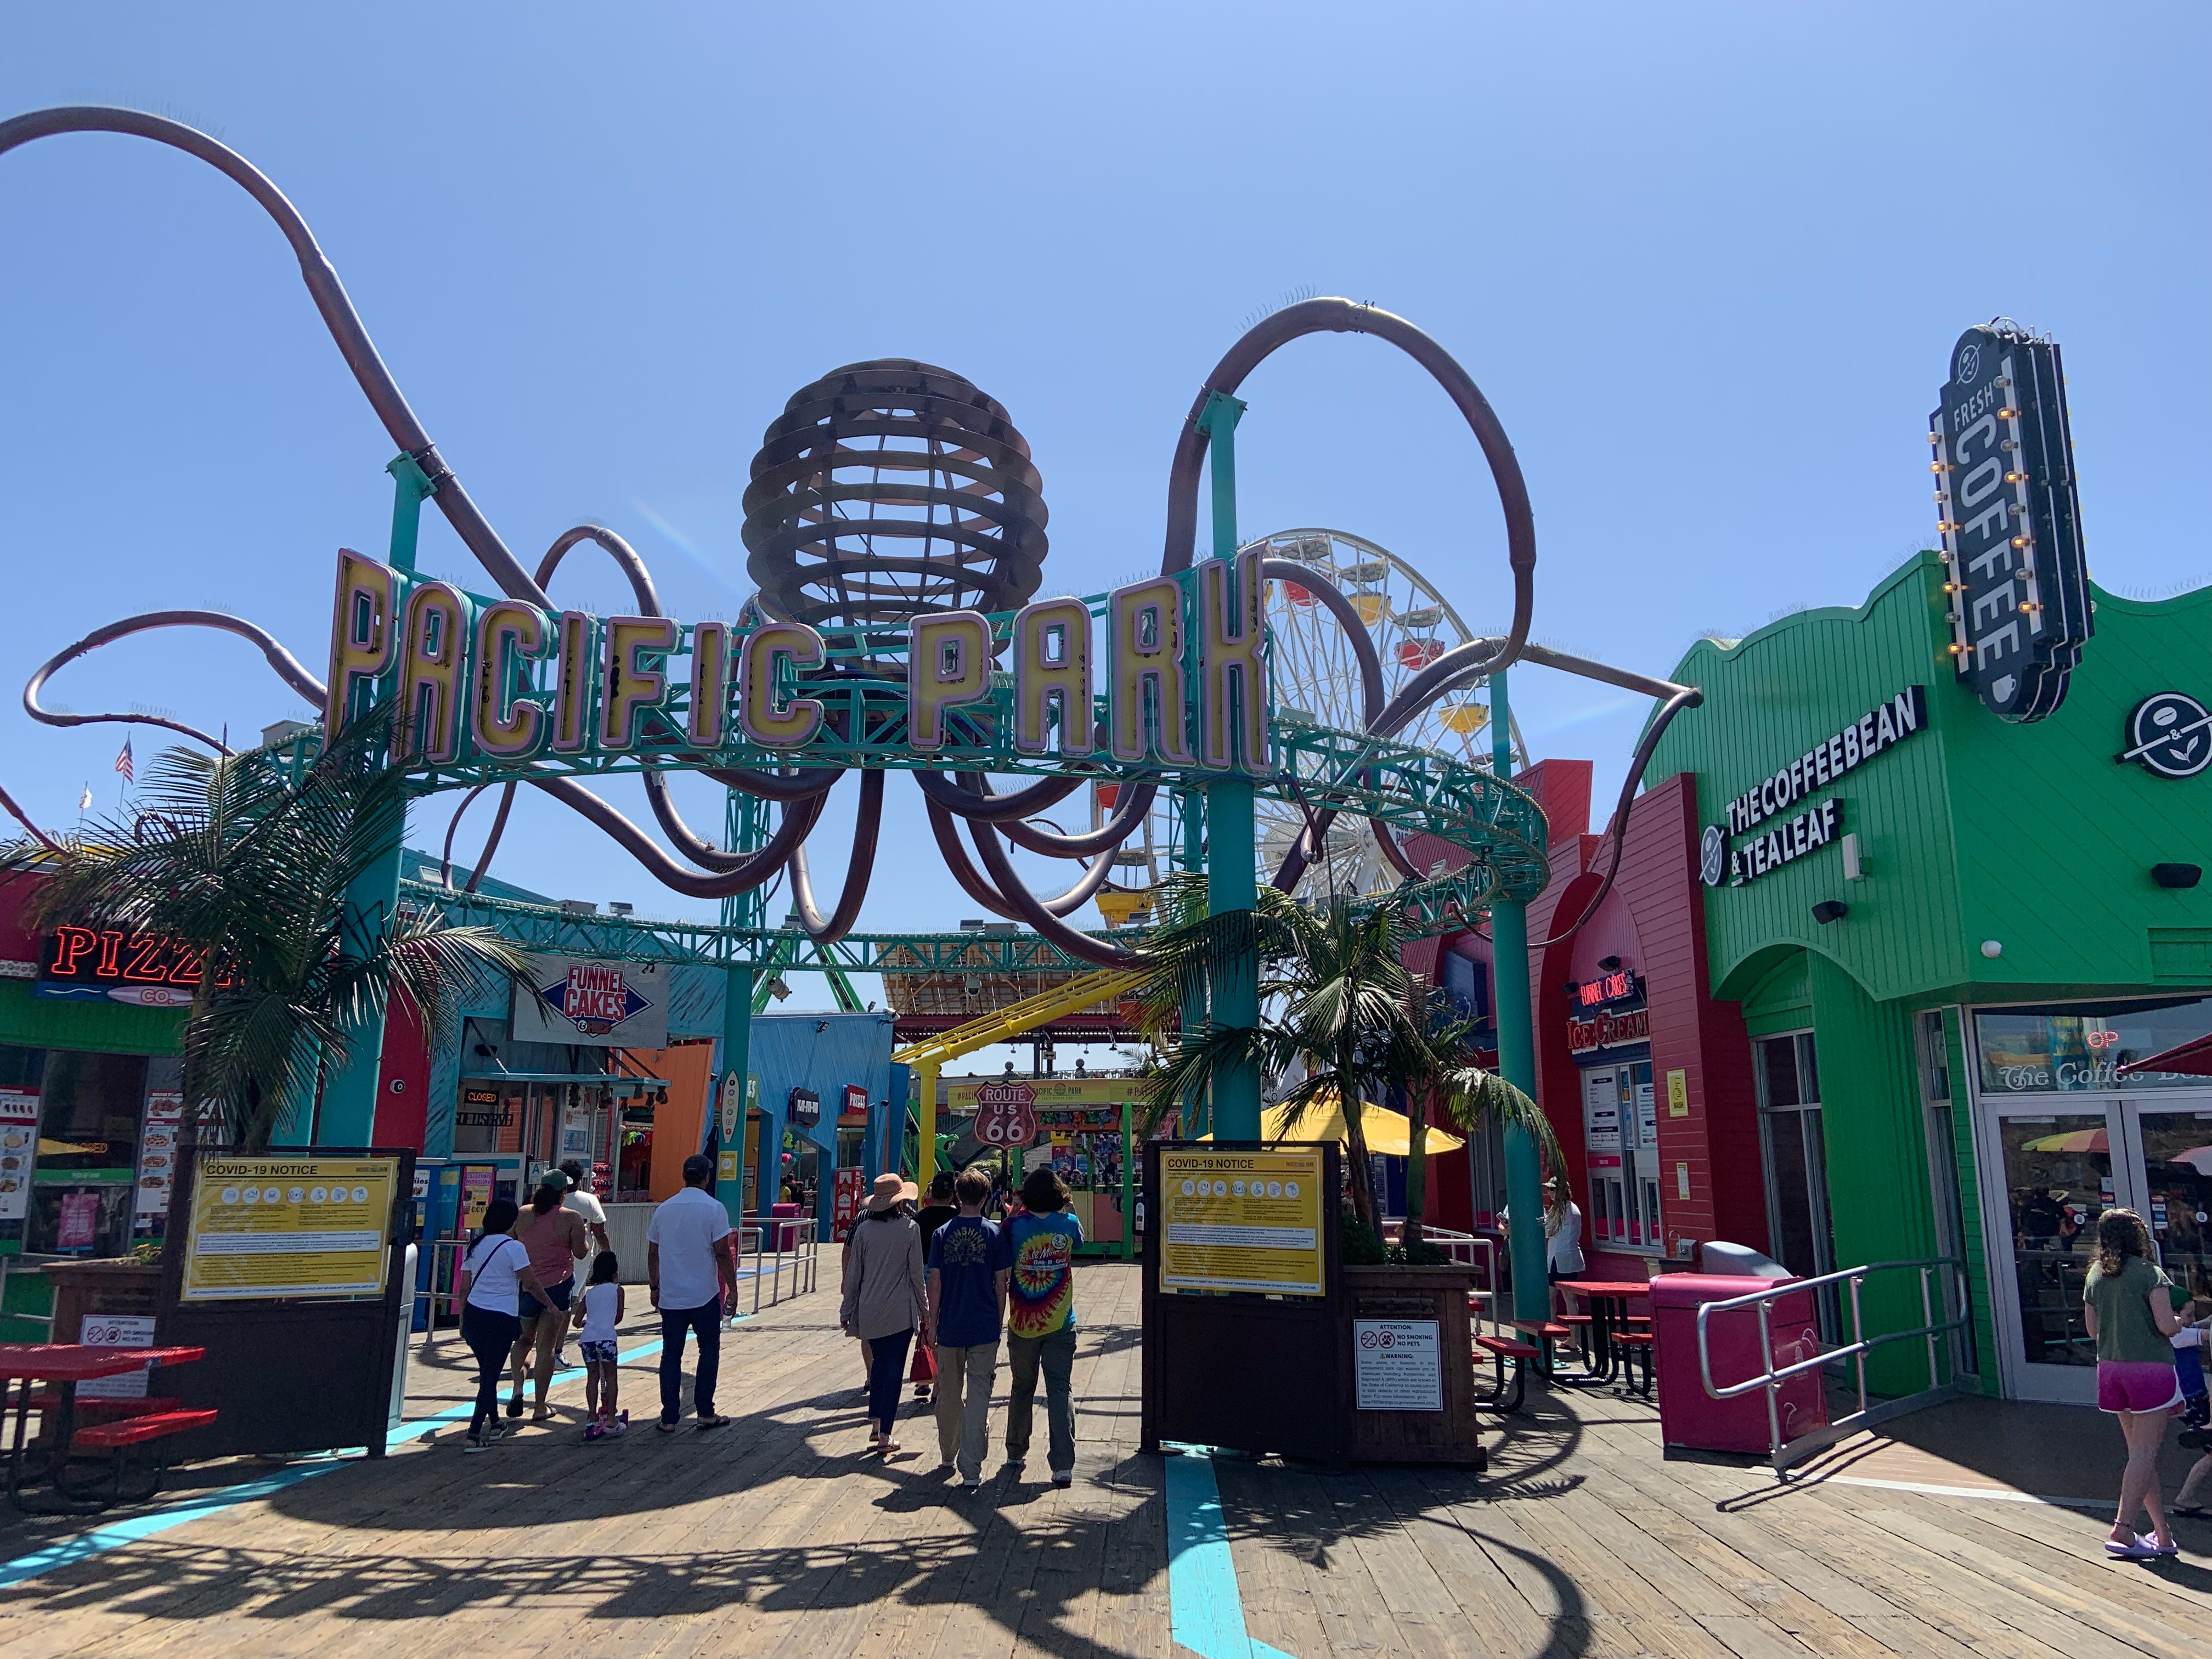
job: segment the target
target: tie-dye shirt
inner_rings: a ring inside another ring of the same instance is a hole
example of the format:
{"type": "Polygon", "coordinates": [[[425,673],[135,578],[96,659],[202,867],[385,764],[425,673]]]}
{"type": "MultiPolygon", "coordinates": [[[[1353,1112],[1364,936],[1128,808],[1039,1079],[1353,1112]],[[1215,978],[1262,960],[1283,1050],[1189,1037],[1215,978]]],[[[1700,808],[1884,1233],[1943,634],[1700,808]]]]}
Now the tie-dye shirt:
{"type": "Polygon", "coordinates": [[[1010,1336],[1037,1339],[1075,1327],[1072,1270],[1075,1249],[1085,1239],[1079,1221],[1067,1212],[1042,1214],[1023,1212],[1006,1224],[1014,1258],[1010,1285],[1007,1330],[1010,1336]]]}

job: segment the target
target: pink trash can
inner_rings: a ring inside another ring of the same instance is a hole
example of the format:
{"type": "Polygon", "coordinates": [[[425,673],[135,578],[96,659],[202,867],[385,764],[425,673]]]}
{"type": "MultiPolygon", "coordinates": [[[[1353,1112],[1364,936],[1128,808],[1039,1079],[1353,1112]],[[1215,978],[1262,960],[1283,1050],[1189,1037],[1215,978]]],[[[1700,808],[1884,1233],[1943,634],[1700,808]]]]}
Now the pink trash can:
{"type": "MultiPolygon", "coordinates": [[[[1765,1454],[1771,1446],[1766,1389],[1756,1388],[1732,1399],[1717,1399],[1706,1392],[1700,1372],[1697,1328],[1698,1310],[1705,1304],[1778,1288],[1796,1280],[1669,1273],[1653,1280],[1650,1290],[1662,1443],[1671,1448],[1765,1454]]],[[[1769,1358],[1776,1368],[1813,1357],[1822,1350],[1814,1295],[1808,1290],[1777,1296],[1767,1308],[1771,1353],[1760,1354],[1759,1312],[1753,1306],[1713,1316],[1707,1324],[1713,1382],[1722,1389],[1764,1373],[1769,1358]]],[[[1822,1374],[1817,1367],[1782,1382],[1777,1402],[1783,1442],[1827,1423],[1822,1374]]]]}

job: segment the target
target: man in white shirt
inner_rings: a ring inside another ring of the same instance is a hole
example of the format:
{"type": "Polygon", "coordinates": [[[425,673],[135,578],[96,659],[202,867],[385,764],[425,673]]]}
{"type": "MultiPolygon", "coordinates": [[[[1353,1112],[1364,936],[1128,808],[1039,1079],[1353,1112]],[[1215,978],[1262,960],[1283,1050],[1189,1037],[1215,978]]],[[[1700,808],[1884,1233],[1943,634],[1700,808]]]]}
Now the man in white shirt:
{"type": "Polygon", "coordinates": [[[579,1214],[585,1223],[588,1239],[594,1252],[611,1249],[604,1205],[586,1187],[585,1166],[579,1161],[570,1160],[561,1164],[561,1172],[568,1178],[568,1190],[563,1200],[563,1207],[579,1214]]]}
{"type": "Polygon", "coordinates": [[[725,1426],[730,1419],[714,1412],[714,1395],[718,1376],[720,1323],[726,1297],[734,1297],[737,1274],[730,1245],[733,1234],[724,1205],[707,1189],[713,1176],[714,1163],[704,1155],[694,1154],[682,1166],[685,1188],[657,1207],[648,1230],[647,1271],[652,1304],[660,1315],[663,1343],[659,1367],[661,1401],[660,1432],[675,1432],[681,1416],[681,1361],[685,1330],[696,1334],[699,1347],[693,1400],[698,1425],[702,1430],[725,1426]]]}

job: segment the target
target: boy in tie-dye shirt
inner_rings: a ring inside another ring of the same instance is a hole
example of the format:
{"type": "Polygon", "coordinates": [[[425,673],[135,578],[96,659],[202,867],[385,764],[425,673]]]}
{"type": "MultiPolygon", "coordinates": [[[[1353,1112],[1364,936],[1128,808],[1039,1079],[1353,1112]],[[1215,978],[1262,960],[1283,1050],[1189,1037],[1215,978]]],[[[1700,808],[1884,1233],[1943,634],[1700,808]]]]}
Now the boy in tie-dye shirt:
{"type": "Polygon", "coordinates": [[[1007,1342],[1012,1382],[1006,1447],[1009,1464],[1018,1467],[1024,1462],[1030,1441],[1034,1397],[1040,1369],[1046,1384],[1049,1469],[1054,1486],[1072,1485],[1074,1462],[1074,1422],[1071,1384],[1076,1328],[1073,1276],[1075,1248],[1084,1243],[1081,1224],[1066,1208],[1068,1188],[1048,1166],[1031,1172],[1020,1191],[1024,1210],[1006,1224],[1013,1260],[1009,1291],[1007,1342]]]}

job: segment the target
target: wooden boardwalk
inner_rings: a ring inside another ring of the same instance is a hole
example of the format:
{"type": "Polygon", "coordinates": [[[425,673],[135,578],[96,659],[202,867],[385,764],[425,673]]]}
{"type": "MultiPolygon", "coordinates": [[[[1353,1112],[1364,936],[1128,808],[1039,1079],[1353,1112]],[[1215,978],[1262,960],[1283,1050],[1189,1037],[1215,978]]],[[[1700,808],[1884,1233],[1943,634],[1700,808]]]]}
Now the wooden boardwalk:
{"type": "MultiPolygon", "coordinates": [[[[252,1462],[183,1471],[163,1500],[209,1504],[207,1513],[0,1589],[0,1656],[267,1655],[318,1659],[438,1654],[681,1656],[1170,1656],[1174,1643],[1164,1464],[1138,1455],[1136,1272],[1099,1263],[1079,1275],[1079,1478],[1066,1492],[1044,1484],[1042,1425],[1025,1480],[990,1468],[976,1498],[936,1474],[933,1425],[916,1418],[893,1464],[866,1456],[856,1351],[835,1331],[832,1283],[725,1334],[720,1406],[738,1422],[714,1434],[656,1435],[653,1361],[630,1366],[623,1382],[639,1429],[611,1444],[580,1444],[580,1382],[556,1389],[567,1420],[465,1459],[454,1428],[378,1463],[355,1463],[246,1502],[225,1503],[222,1486],[270,1474],[252,1462]]],[[[2212,1528],[2185,1522],[2183,1558],[2148,1569],[2103,1561],[2099,1516],[2045,1504],[1931,1495],[1899,1486],[1947,1485],[1942,1449],[1869,1443],[1838,1453],[1827,1480],[1782,1492],[1757,1468],[1660,1459],[1652,1412],[1639,1401],[1542,1395],[1505,1429],[1486,1474],[1383,1468],[1338,1476],[1222,1458],[1212,1464],[1249,1635],[1284,1655],[1542,1656],[2016,1656],[2018,1659],[2203,1659],[2212,1651],[2212,1528]]],[[[0,1528],[0,1559],[86,1535],[92,1523],[12,1522],[0,1528]]],[[[463,1397],[459,1371],[416,1365],[410,1412],[427,1414],[463,1397]]],[[[2116,1434],[2100,1419],[2072,1413],[2089,1465],[2117,1476],[2116,1434]]]]}

